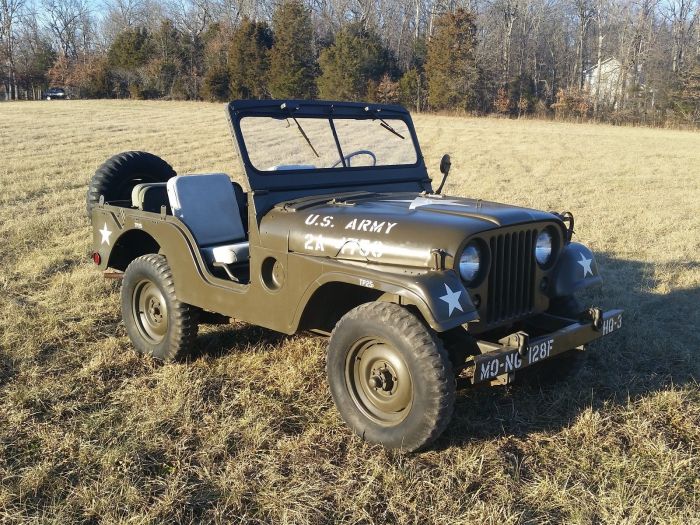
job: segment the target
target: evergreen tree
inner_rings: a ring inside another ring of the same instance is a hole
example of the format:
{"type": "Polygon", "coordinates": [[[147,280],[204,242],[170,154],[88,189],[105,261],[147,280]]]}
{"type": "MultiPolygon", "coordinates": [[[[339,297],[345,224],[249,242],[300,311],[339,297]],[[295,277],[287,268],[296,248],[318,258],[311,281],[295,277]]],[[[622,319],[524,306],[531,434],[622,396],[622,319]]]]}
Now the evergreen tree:
{"type": "Polygon", "coordinates": [[[474,107],[476,99],[476,91],[479,80],[479,72],[475,60],[476,32],[474,14],[461,8],[453,12],[444,13],[435,20],[434,33],[428,45],[426,67],[426,74],[428,86],[428,103],[432,109],[456,109],[467,110],[474,107]]]}
{"type": "Polygon", "coordinates": [[[269,84],[272,95],[277,98],[312,98],[315,94],[316,62],[314,52],[314,32],[310,13],[300,0],[287,0],[276,9],[273,15],[274,44],[270,53],[270,80],[269,84]]]}
{"type": "Polygon", "coordinates": [[[232,98],[255,98],[260,99],[269,96],[269,90],[267,85],[269,69],[269,51],[272,45],[273,37],[267,22],[256,22],[244,17],[240,24],[233,33],[229,49],[228,66],[228,73],[230,81],[230,94],[232,98]]]}
{"type": "Polygon", "coordinates": [[[399,81],[399,102],[406,107],[415,110],[419,110],[421,109],[424,96],[421,89],[422,80],[420,72],[416,68],[412,68],[406,71],[399,81]]]}
{"type": "Polygon", "coordinates": [[[136,28],[134,29],[128,29],[120,33],[115,39],[108,52],[108,58],[111,67],[121,69],[132,71],[138,67],[143,66],[152,55],[153,49],[153,45],[145,28],[136,28]]]}
{"type": "Polygon", "coordinates": [[[334,43],[322,51],[319,60],[322,73],[318,80],[319,96],[325,99],[348,100],[358,100],[375,97],[377,86],[384,74],[393,72],[393,61],[388,51],[383,47],[381,39],[375,31],[365,29],[361,23],[351,23],[342,28],[337,35],[334,43]]]}
{"type": "Polygon", "coordinates": [[[154,48],[154,56],[148,64],[148,69],[156,89],[164,96],[171,99],[182,99],[186,98],[183,81],[183,67],[182,36],[171,20],[167,19],[162,21],[159,28],[151,37],[154,48]]]}
{"type": "Polygon", "coordinates": [[[227,60],[227,46],[228,48],[227,35],[220,23],[214,23],[207,30],[204,35],[205,49],[205,72],[202,87],[202,94],[203,98],[213,101],[225,101],[230,99],[230,92],[229,85],[230,81],[227,60]]]}
{"type": "Polygon", "coordinates": [[[117,96],[129,96],[133,98],[140,98],[144,97],[142,77],[139,75],[139,71],[153,55],[153,45],[145,28],[126,29],[117,36],[108,51],[108,64],[112,73],[113,89],[117,96]]]}

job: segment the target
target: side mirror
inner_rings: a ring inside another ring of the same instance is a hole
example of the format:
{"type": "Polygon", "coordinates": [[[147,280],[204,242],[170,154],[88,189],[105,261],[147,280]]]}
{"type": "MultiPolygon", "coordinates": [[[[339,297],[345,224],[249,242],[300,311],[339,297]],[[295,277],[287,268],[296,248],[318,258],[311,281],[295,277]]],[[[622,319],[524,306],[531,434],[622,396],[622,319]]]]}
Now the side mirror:
{"type": "Polygon", "coordinates": [[[441,160],[440,165],[440,171],[443,175],[442,181],[441,181],[440,185],[435,193],[440,194],[446,181],[448,175],[451,167],[451,160],[449,154],[444,154],[441,160]]]}
{"type": "Polygon", "coordinates": [[[451,166],[451,159],[449,154],[444,154],[441,160],[440,165],[440,171],[443,175],[447,176],[450,170],[451,166]]]}

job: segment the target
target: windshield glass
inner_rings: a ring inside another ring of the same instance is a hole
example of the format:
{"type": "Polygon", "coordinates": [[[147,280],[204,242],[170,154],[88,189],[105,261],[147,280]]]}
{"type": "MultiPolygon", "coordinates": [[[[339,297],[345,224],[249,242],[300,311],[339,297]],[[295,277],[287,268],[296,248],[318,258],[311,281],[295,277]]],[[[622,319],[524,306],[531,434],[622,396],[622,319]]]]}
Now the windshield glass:
{"type": "Polygon", "coordinates": [[[258,171],[276,171],[294,169],[309,169],[377,166],[414,165],[417,161],[417,154],[408,126],[403,120],[394,118],[372,119],[333,118],[332,122],[327,118],[313,117],[279,119],[275,117],[243,117],[240,122],[241,132],[250,161],[258,171]],[[338,136],[338,143],[334,138],[332,124],[338,136]]]}

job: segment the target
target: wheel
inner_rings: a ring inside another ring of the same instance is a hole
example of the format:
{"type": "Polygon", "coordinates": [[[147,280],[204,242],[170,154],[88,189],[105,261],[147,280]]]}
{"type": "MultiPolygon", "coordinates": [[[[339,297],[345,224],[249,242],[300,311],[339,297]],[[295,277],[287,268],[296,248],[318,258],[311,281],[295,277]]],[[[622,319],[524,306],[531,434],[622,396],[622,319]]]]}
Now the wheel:
{"type": "Polygon", "coordinates": [[[413,451],[428,445],[444,431],[452,416],[455,396],[455,379],[449,358],[440,341],[417,317],[403,307],[392,303],[373,302],[361,305],[347,313],[337,324],[330,337],[327,360],[327,375],[332,396],[342,418],[359,436],[368,441],[381,444],[388,448],[413,451]]]}
{"type": "Polygon", "coordinates": [[[93,208],[98,204],[101,195],[103,194],[106,202],[112,202],[127,206],[131,206],[131,191],[136,184],[147,182],[165,182],[176,174],[172,167],[160,157],[146,152],[132,151],[118,154],[109,159],[97,169],[89,184],[86,199],[87,214],[89,218],[93,208]]]}
{"type": "Polygon", "coordinates": [[[140,257],[131,262],[125,271],[122,283],[121,298],[122,315],[129,337],[137,351],[163,361],[169,361],[182,358],[187,354],[197,334],[197,309],[176,299],[172,274],[165,257],[161,255],[149,254],[140,257]]]}

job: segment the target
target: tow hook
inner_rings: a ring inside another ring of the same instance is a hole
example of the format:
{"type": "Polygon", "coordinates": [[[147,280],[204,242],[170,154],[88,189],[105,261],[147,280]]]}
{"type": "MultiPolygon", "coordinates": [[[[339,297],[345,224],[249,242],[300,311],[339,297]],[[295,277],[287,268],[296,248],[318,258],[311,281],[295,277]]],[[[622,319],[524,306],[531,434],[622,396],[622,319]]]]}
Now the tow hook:
{"type": "Polygon", "coordinates": [[[602,310],[598,307],[593,307],[588,309],[587,314],[588,318],[592,321],[593,327],[596,331],[600,331],[603,325],[602,318],[602,310]]]}
{"type": "Polygon", "coordinates": [[[527,350],[529,340],[529,336],[526,332],[521,331],[508,335],[507,337],[500,340],[501,343],[507,346],[516,347],[520,356],[524,356],[527,350]]]}

